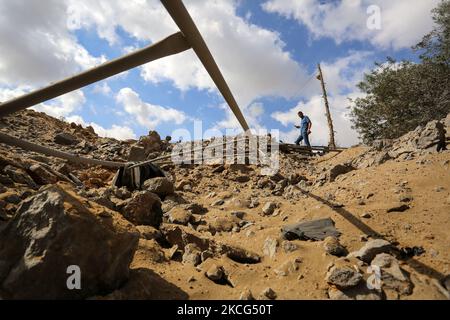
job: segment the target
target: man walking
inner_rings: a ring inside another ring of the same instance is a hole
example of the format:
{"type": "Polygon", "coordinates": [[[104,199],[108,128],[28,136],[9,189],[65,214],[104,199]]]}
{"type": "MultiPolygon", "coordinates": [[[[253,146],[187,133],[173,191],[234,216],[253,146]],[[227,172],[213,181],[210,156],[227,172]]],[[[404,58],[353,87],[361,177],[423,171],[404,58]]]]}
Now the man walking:
{"type": "Polygon", "coordinates": [[[312,123],[309,118],[302,113],[301,111],[297,113],[301,120],[301,125],[299,126],[294,126],[298,129],[300,129],[300,135],[297,139],[295,143],[297,145],[301,144],[299,143],[304,140],[305,144],[307,147],[311,147],[309,140],[309,134],[311,134],[311,131],[312,123]]]}

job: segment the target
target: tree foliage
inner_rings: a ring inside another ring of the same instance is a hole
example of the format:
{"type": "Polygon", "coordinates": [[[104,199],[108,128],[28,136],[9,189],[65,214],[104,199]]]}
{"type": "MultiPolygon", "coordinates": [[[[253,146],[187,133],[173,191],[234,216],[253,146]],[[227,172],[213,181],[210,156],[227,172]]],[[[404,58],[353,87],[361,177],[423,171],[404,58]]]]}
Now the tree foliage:
{"type": "Polygon", "coordinates": [[[357,85],[366,96],[351,101],[351,115],[354,129],[356,129],[365,143],[369,143],[377,139],[389,139],[396,138],[409,131],[434,119],[443,119],[450,111],[450,0],[444,0],[433,12],[433,18],[435,22],[435,27],[432,32],[424,36],[423,40],[413,48],[420,56],[420,64],[407,61],[397,62],[389,57],[385,63],[376,63],[374,70],[364,76],[364,80],[357,85]]]}

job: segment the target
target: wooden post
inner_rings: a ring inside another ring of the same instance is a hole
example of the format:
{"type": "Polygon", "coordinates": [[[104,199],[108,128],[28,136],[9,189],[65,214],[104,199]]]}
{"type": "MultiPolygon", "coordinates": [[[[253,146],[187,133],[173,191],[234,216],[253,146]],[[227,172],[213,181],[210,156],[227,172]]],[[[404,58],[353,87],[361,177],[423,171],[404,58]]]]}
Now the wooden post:
{"type": "Polygon", "coordinates": [[[331,115],[330,112],[329,106],[325,84],[323,75],[320,63],[318,65],[319,74],[318,78],[321,82],[322,90],[323,92],[323,96],[325,103],[326,114],[329,128],[329,147],[333,149],[337,148],[336,147],[334,133],[334,128],[331,115]]]}

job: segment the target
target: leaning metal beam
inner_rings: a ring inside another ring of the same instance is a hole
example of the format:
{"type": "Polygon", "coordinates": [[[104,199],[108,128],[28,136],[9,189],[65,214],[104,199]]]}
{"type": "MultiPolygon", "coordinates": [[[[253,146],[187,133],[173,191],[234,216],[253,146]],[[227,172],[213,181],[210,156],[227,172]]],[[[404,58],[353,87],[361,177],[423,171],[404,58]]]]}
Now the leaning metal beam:
{"type": "Polygon", "coordinates": [[[0,132],[0,142],[8,145],[18,147],[27,150],[67,160],[74,163],[102,166],[113,168],[118,168],[122,167],[126,165],[126,163],[109,161],[92,159],[78,156],[74,154],[63,152],[39,145],[23,140],[14,137],[0,132]]]}
{"type": "Polygon", "coordinates": [[[232,93],[212,55],[200,33],[195,24],[181,0],[160,0],[185,37],[188,42],[192,47],[214,82],[228,104],[244,130],[245,131],[249,131],[249,127],[232,93]]]}
{"type": "Polygon", "coordinates": [[[178,32],[162,40],[147,47],[122,57],[106,63],[74,76],[27,94],[1,104],[0,105],[0,118],[65,94],[110,77],[133,68],[158,59],[168,56],[183,52],[191,48],[182,33],[178,32]]]}

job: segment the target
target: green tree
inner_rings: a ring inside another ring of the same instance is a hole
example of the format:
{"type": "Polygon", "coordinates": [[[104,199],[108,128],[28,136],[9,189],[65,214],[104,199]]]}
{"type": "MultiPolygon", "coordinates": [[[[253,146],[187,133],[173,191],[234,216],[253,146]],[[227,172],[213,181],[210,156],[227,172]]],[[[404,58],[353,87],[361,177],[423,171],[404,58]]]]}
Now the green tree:
{"type": "Polygon", "coordinates": [[[434,119],[441,119],[450,113],[450,56],[449,52],[450,44],[450,0],[445,0],[433,12],[433,16],[436,26],[431,33],[427,34],[420,43],[412,49],[420,53],[420,64],[406,61],[397,62],[389,57],[385,63],[376,63],[375,69],[365,75],[363,81],[358,84],[359,88],[366,96],[351,101],[350,107],[353,126],[357,131],[364,142],[369,143],[377,139],[389,139],[396,138],[409,131],[434,119]]]}

